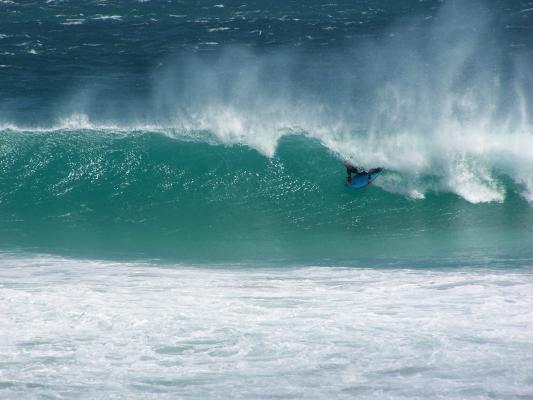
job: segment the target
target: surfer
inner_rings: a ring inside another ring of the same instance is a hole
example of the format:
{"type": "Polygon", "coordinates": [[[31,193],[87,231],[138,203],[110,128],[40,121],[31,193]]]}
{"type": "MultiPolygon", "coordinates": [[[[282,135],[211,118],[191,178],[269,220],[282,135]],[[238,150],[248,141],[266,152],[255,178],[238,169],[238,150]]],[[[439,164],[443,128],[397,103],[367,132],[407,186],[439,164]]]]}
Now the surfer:
{"type": "Polygon", "coordinates": [[[363,168],[355,166],[349,162],[345,160],[344,164],[345,165],[347,174],[345,183],[347,184],[351,183],[352,177],[352,173],[359,174],[367,172],[363,169],[363,168]]]}

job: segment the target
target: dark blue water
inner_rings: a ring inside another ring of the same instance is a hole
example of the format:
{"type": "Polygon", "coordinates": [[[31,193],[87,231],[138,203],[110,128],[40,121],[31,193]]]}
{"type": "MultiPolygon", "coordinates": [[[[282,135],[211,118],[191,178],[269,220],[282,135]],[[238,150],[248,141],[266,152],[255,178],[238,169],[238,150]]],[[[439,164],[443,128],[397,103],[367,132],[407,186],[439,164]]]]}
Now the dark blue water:
{"type": "MultiPolygon", "coordinates": [[[[71,96],[91,94],[91,107],[112,101],[122,106],[131,106],[131,95],[142,109],[154,87],[152,77],[172,61],[182,64],[192,57],[198,57],[209,63],[229,47],[247,48],[252,52],[274,57],[282,53],[298,59],[298,70],[315,70],[320,77],[337,71],[340,53],[345,55],[346,69],[357,70],[358,63],[365,62],[354,49],[362,44],[377,46],[396,35],[412,35],[418,38],[425,35],[442,33],[449,36],[448,48],[455,45],[454,41],[468,40],[474,31],[481,36],[483,51],[500,53],[506,57],[517,54],[521,56],[531,55],[531,5],[526,1],[494,1],[445,4],[441,1],[356,1],[328,2],[310,1],[303,5],[295,1],[217,3],[202,1],[192,3],[141,1],[137,2],[89,1],[81,3],[71,1],[23,2],[3,1],[0,16],[0,46],[2,101],[0,110],[3,122],[42,124],[68,110],[71,96]]],[[[384,66],[390,73],[394,73],[392,66],[384,66]]]]}

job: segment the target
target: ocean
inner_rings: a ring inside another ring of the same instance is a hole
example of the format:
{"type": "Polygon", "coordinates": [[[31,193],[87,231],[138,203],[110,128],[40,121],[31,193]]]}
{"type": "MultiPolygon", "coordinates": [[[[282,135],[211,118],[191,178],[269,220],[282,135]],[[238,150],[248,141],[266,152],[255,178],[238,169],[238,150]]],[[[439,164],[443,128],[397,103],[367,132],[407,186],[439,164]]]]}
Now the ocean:
{"type": "Polygon", "coordinates": [[[0,0],[0,398],[257,399],[376,399],[533,399],[533,62],[533,2],[493,0],[230,1],[0,0]],[[385,168],[371,186],[355,191],[344,186],[344,160],[366,168],[385,168]]]}

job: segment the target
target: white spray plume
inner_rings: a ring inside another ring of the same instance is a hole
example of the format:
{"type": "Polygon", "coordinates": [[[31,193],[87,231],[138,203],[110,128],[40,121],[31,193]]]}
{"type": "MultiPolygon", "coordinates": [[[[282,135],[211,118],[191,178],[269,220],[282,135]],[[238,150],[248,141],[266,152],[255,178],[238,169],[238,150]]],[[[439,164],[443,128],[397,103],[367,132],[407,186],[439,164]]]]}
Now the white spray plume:
{"type": "Polygon", "coordinates": [[[216,55],[202,56],[181,55],[168,62],[163,72],[154,73],[154,84],[150,99],[126,112],[115,112],[120,118],[103,121],[96,116],[87,116],[83,107],[57,125],[62,129],[140,129],[159,130],[174,136],[191,136],[191,132],[208,131],[222,144],[245,144],[270,157],[274,156],[279,139],[286,134],[300,133],[318,140],[339,157],[367,167],[381,166],[393,172],[384,176],[377,183],[386,190],[403,193],[414,198],[422,198],[427,191],[451,191],[471,202],[504,201],[505,187],[498,179],[506,175],[521,186],[523,197],[533,202],[533,129],[531,124],[532,62],[527,56],[510,56],[500,44],[490,13],[479,2],[448,1],[430,22],[406,18],[390,28],[390,35],[359,43],[348,49],[295,54],[286,49],[260,52],[242,48],[227,48],[216,55]]]}

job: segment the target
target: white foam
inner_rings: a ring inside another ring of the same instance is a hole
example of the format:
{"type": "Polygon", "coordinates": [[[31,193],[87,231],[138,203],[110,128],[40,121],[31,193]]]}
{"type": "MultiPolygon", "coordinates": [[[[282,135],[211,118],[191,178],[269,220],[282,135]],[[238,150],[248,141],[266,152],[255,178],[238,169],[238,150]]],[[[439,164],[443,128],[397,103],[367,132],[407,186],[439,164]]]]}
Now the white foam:
{"type": "Polygon", "coordinates": [[[226,27],[219,27],[215,28],[212,28],[208,29],[208,32],[220,32],[229,30],[232,28],[226,27]]]}
{"type": "Polygon", "coordinates": [[[146,397],[204,399],[223,393],[226,398],[382,398],[417,398],[478,399],[489,393],[496,398],[530,396],[532,392],[531,371],[533,305],[533,275],[530,270],[391,270],[332,268],[197,268],[180,265],[161,267],[149,264],[78,260],[46,256],[1,255],[0,262],[0,341],[2,345],[1,398],[49,397],[142,398],[146,397]]]}
{"type": "Polygon", "coordinates": [[[475,166],[471,167],[460,163],[455,163],[452,169],[448,176],[448,183],[450,191],[455,192],[471,203],[490,202],[503,202],[505,195],[504,191],[493,179],[488,172],[475,166]]]}
{"type": "Polygon", "coordinates": [[[68,25],[66,26],[73,25],[81,25],[86,21],[84,18],[80,18],[78,19],[66,19],[66,21],[61,23],[63,25],[68,25]]]}
{"type": "Polygon", "coordinates": [[[57,122],[53,124],[40,126],[30,125],[22,125],[10,123],[0,123],[0,131],[29,132],[48,132],[63,131],[86,130],[120,132],[125,133],[139,131],[163,131],[175,128],[173,127],[162,127],[161,125],[147,124],[123,124],[97,121],[97,122],[92,121],[86,113],[73,113],[70,115],[59,118],[57,122]]]}
{"type": "Polygon", "coordinates": [[[123,17],[120,15],[98,15],[94,17],[91,18],[94,20],[113,20],[117,21],[122,20],[123,17]]]}

